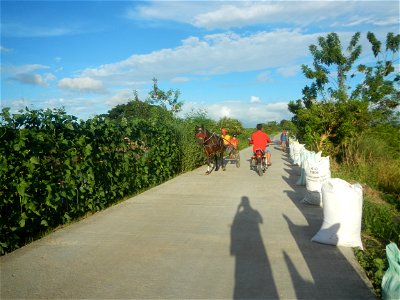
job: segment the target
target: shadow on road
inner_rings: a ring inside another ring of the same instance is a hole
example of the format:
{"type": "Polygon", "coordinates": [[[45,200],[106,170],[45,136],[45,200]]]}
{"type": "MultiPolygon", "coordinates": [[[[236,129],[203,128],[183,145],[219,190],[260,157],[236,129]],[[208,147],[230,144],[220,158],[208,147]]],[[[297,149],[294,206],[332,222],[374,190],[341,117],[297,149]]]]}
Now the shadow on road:
{"type": "Polygon", "coordinates": [[[263,219],[259,212],[251,207],[248,197],[243,196],[236,212],[231,229],[231,239],[230,254],[235,257],[235,283],[233,299],[277,299],[279,298],[272,274],[271,268],[261,234],[260,233],[259,224],[263,224],[263,219]]]}
{"type": "MultiPolygon", "coordinates": [[[[290,199],[293,203],[306,219],[308,225],[299,225],[294,223],[287,215],[283,214],[283,218],[286,220],[289,229],[298,246],[311,274],[313,282],[308,281],[303,278],[290,257],[290,253],[283,252],[287,266],[290,271],[292,281],[296,294],[296,299],[376,299],[372,291],[359,274],[342,253],[338,247],[330,245],[319,244],[311,241],[312,237],[320,230],[323,218],[323,210],[321,207],[300,203],[306,192],[305,186],[299,186],[295,184],[299,177],[299,166],[293,166],[284,170],[288,173],[288,177],[281,176],[293,190],[289,190],[285,191],[290,199]]],[[[335,223],[332,227],[334,232],[338,232],[340,225],[335,223]]]]}

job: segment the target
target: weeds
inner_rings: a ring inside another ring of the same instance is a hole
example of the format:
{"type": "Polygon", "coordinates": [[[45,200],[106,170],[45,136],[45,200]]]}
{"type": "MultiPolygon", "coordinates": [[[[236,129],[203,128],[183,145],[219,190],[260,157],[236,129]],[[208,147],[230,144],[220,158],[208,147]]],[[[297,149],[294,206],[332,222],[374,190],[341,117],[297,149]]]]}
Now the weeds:
{"type": "Polygon", "coordinates": [[[399,148],[384,137],[371,134],[364,134],[356,138],[350,140],[343,148],[341,163],[333,162],[332,167],[332,174],[345,179],[351,182],[356,181],[362,183],[364,190],[364,198],[362,218],[362,241],[364,246],[364,250],[355,250],[355,254],[360,264],[364,269],[373,286],[376,295],[380,298],[382,297],[381,282],[384,274],[388,267],[388,263],[385,250],[386,245],[392,242],[400,244],[400,167],[399,148]]]}

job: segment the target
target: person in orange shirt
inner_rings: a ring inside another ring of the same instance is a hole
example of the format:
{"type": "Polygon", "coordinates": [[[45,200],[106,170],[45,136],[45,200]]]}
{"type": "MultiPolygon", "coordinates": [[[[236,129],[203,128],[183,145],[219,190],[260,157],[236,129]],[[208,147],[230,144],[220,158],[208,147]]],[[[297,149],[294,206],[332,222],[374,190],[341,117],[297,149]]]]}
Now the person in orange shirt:
{"type": "Polygon", "coordinates": [[[234,149],[238,149],[238,145],[239,141],[237,138],[237,135],[235,134],[234,133],[231,139],[230,138],[230,143],[233,147],[234,149]]]}
{"type": "Polygon", "coordinates": [[[252,135],[249,143],[254,145],[253,146],[253,151],[255,155],[256,150],[259,149],[263,151],[264,155],[267,159],[267,165],[270,166],[271,164],[271,153],[267,147],[268,147],[268,143],[272,143],[272,141],[266,133],[262,131],[262,124],[257,124],[257,131],[255,131],[252,135]]]}
{"type": "Polygon", "coordinates": [[[233,134],[232,138],[230,140],[230,144],[232,149],[231,150],[229,155],[230,155],[231,158],[234,152],[238,150],[238,146],[239,140],[237,139],[237,135],[235,134],[233,134]]]}

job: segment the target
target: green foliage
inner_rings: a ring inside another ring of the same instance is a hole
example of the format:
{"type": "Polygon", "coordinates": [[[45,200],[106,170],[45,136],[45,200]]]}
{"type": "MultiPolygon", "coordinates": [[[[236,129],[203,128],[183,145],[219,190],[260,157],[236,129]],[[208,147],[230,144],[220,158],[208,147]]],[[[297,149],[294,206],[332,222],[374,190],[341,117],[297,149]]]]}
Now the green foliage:
{"type": "Polygon", "coordinates": [[[180,172],[186,172],[192,170],[197,167],[204,164],[206,159],[202,145],[198,144],[197,140],[195,138],[195,127],[198,123],[196,121],[188,119],[189,120],[180,120],[175,123],[175,129],[178,135],[178,147],[180,155],[179,159],[180,165],[180,172]]]}
{"type": "Polygon", "coordinates": [[[149,98],[148,96],[147,100],[149,103],[158,105],[170,111],[174,114],[180,112],[183,105],[183,103],[178,100],[178,99],[180,95],[180,91],[179,90],[175,90],[175,91],[171,89],[167,91],[164,91],[158,88],[158,80],[155,78],[153,78],[153,89],[149,94],[149,98]]]}
{"type": "Polygon", "coordinates": [[[362,181],[366,183],[370,186],[382,191],[396,199],[398,207],[400,207],[400,182],[398,179],[400,176],[400,170],[398,167],[400,163],[400,128],[396,126],[382,124],[378,127],[371,128],[358,136],[349,139],[342,145],[342,149],[339,158],[346,170],[351,170],[362,181]]]}
{"type": "MultiPolygon", "coordinates": [[[[166,123],[162,126],[153,120],[124,119],[117,121],[100,116],[84,122],[78,122],[75,117],[69,116],[62,110],[28,110],[11,116],[8,109],[4,109],[1,114],[2,120],[0,131],[0,224],[1,244],[0,253],[10,252],[49,229],[109,206],[123,198],[165,181],[182,171],[182,167],[189,168],[181,163],[184,148],[179,131],[166,123]]],[[[194,143],[192,130],[192,140],[186,143],[194,143]]]]}
{"type": "Polygon", "coordinates": [[[131,100],[127,103],[118,105],[111,109],[106,116],[111,119],[120,121],[124,118],[129,119],[143,119],[147,120],[152,119],[160,121],[170,121],[173,120],[172,113],[168,111],[164,108],[159,106],[150,104],[137,99],[135,100],[131,100]]]}
{"type": "Polygon", "coordinates": [[[358,45],[360,34],[358,31],[352,38],[347,49],[347,53],[344,53],[342,47],[339,37],[336,33],[330,33],[325,37],[318,37],[318,45],[310,45],[309,49],[314,58],[313,69],[305,65],[302,65],[302,69],[305,76],[310,79],[314,80],[313,84],[305,90],[308,96],[320,94],[325,99],[336,99],[340,101],[347,101],[348,97],[347,93],[348,87],[346,83],[347,76],[353,65],[361,53],[361,46],[358,45]],[[336,73],[336,77],[331,76],[336,73]]]}
{"type": "Polygon", "coordinates": [[[383,275],[388,266],[385,250],[386,245],[392,242],[400,245],[400,212],[389,204],[382,202],[377,202],[367,194],[364,198],[363,212],[362,216],[363,232],[362,238],[365,250],[364,251],[356,250],[356,256],[361,265],[365,270],[367,275],[371,282],[378,297],[381,297],[381,284],[383,275]]]}
{"type": "Polygon", "coordinates": [[[297,135],[297,130],[296,126],[292,121],[283,119],[279,124],[280,130],[287,130],[290,134],[297,135]]]}
{"type": "Polygon", "coordinates": [[[217,122],[219,127],[222,129],[223,128],[225,128],[230,135],[235,134],[241,134],[243,131],[243,127],[242,123],[239,120],[231,118],[225,117],[223,117],[217,122]]]}
{"type": "Polygon", "coordinates": [[[197,125],[202,125],[206,128],[212,131],[218,131],[218,126],[216,122],[208,117],[207,112],[207,111],[203,109],[193,110],[193,109],[188,113],[186,113],[185,118],[186,121],[193,126],[193,131],[197,125]]]}
{"type": "Polygon", "coordinates": [[[400,243],[400,183],[398,179],[400,175],[398,166],[400,163],[397,139],[400,133],[396,128],[382,125],[379,129],[374,127],[366,133],[348,140],[344,154],[339,175],[335,171],[333,175],[349,180],[363,182],[374,189],[364,187],[364,198],[362,218],[362,239],[365,251],[355,250],[356,255],[360,264],[364,269],[373,286],[377,296],[381,298],[381,284],[383,275],[388,266],[385,250],[386,245],[391,242],[400,243]]]}
{"type": "Polygon", "coordinates": [[[358,261],[360,265],[364,270],[371,283],[378,298],[381,299],[382,295],[381,284],[384,273],[388,267],[388,263],[386,257],[385,249],[385,245],[378,241],[365,235],[362,239],[365,249],[364,251],[357,249],[355,250],[355,254],[358,261]]]}
{"type": "Polygon", "coordinates": [[[271,121],[264,124],[263,125],[263,131],[270,135],[271,135],[280,131],[281,131],[281,129],[277,121],[271,121]]]}
{"type": "Polygon", "coordinates": [[[362,51],[359,42],[360,34],[356,33],[352,38],[345,52],[336,33],[331,33],[324,37],[320,37],[317,45],[310,45],[310,51],[314,58],[313,67],[302,66],[304,75],[313,81],[311,85],[303,88],[303,98],[289,103],[288,109],[294,114],[292,121],[297,126],[299,139],[313,150],[322,151],[327,154],[334,155],[338,154],[342,145],[348,143],[348,139],[354,137],[372,126],[376,126],[389,120],[397,120],[395,109],[400,103],[399,91],[396,87],[396,79],[390,79],[394,70],[393,62],[399,49],[400,36],[389,33],[386,40],[386,49],[382,49],[381,44],[371,32],[367,34],[377,61],[375,65],[371,66],[360,65],[355,69],[355,64],[362,51]],[[349,74],[355,70],[364,77],[352,92],[348,82],[349,76],[354,78],[355,74],[349,74]]]}
{"type": "Polygon", "coordinates": [[[385,254],[385,245],[392,241],[400,244],[400,172],[398,167],[400,163],[399,113],[395,111],[400,104],[399,75],[394,75],[394,64],[398,59],[400,36],[388,32],[386,39],[386,48],[377,38],[370,32],[366,35],[376,60],[376,64],[356,66],[356,62],[362,50],[359,44],[360,33],[356,33],[352,38],[345,52],[337,34],[331,33],[318,39],[318,45],[310,45],[310,52],[314,58],[312,67],[302,65],[304,76],[311,80],[311,84],[303,89],[303,98],[290,102],[288,108],[294,115],[292,121],[297,127],[298,138],[307,145],[310,150],[322,151],[342,163],[341,172],[351,178],[364,183],[380,191],[385,198],[390,199],[390,205],[381,200],[376,201],[367,194],[363,206],[363,237],[364,251],[356,251],[356,255],[372,283],[378,297],[381,297],[381,283],[384,272],[387,268],[387,262],[385,254]],[[354,88],[349,83],[350,78],[361,78],[354,88]]]}

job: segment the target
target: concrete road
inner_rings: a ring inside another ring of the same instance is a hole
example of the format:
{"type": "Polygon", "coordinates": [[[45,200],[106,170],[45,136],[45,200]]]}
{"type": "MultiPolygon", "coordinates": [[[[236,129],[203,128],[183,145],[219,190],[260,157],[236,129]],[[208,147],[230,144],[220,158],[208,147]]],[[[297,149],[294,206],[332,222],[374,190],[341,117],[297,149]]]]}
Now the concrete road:
{"type": "Polygon", "coordinates": [[[241,151],[241,165],[239,169],[233,164],[228,164],[225,172],[221,170],[205,176],[206,166],[182,175],[148,191],[50,235],[1,258],[1,299],[31,299],[36,298],[59,299],[353,299],[376,299],[362,270],[357,263],[351,248],[337,247],[315,243],[310,240],[321,226],[323,217],[321,208],[300,203],[306,188],[295,185],[299,175],[298,167],[291,165],[287,155],[279,151],[276,145],[271,145],[273,164],[261,178],[249,168],[250,148],[241,151]]]}

